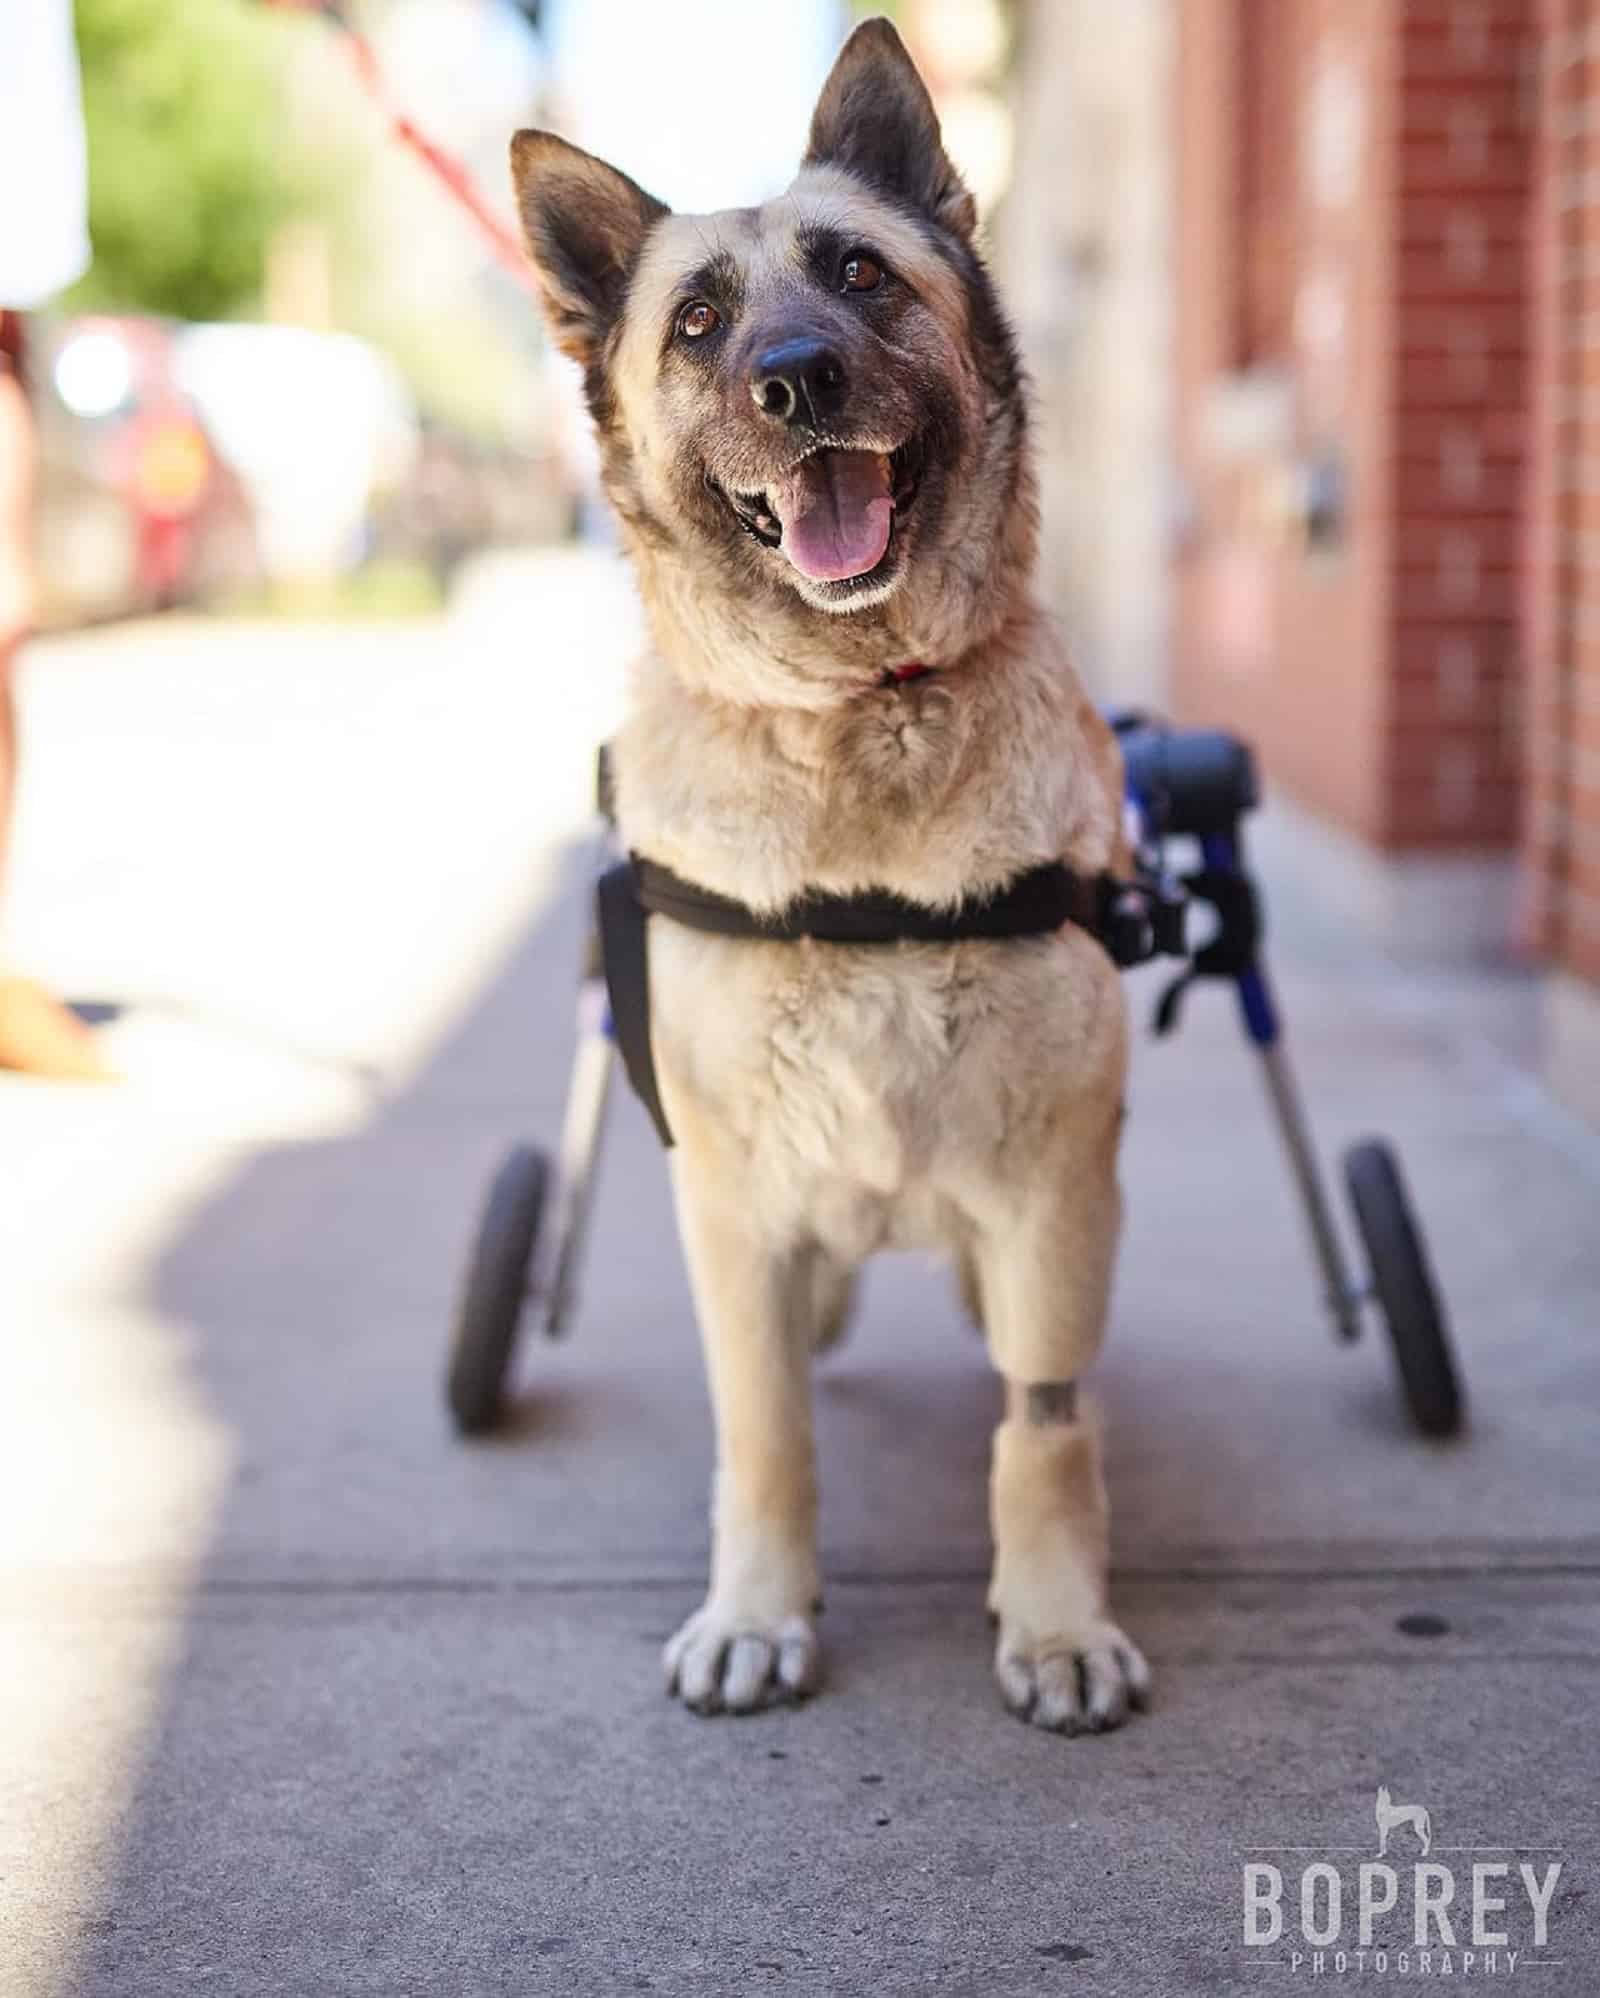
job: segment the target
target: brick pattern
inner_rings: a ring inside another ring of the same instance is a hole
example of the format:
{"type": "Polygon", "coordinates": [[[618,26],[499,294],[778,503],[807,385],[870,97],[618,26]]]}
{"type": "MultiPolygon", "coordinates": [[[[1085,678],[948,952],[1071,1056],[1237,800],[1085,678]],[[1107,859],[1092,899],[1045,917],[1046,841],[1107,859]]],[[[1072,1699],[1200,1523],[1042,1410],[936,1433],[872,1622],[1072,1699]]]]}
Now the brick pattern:
{"type": "Polygon", "coordinates": [[[1524,829],[1527,941],[1549,959],[1590,982],[1600,983],[1600,0],[1540,0],[1540,138],[1534,235],[1537,278],[1534,291],[1535,419],[1523,622],[1527,655],[1527,793],[1524,829]]]}
{"type": "Polygon", "coordinates": [[[1398,847],[1504,845],[1515,837],[1520,812],[1521,514],[1528,427],[1527,218],[1531,184],[1531,121],[1527,90],[1535,28],[1531,0],[1405,0],[1398,24],[1390,458],[1390,577],[1387,837],[1398,847]]]}
{"type": "MultiPolygon", "coordinates": [[[[1175,704],[1181,714],[1230,721],[1257,739],[1270,777],[1375,844],[1392,849],[1502,849],[1515,839],[1520,815],[1524,499],[1529,421],[1528,221],[1532,168],[1531,76],[1538,0],[1186,0],[1179,12],[1179,252],[1177,396],[1181,458],[1203,525],[1180,574],[1175,704]],[[1299,449],[1339,451],[1350,497],[1346,544],[1333,560],[1228,518],[1225,469],[1207,452],[1204,407],[1217,376],[1262,361],[1286,367],[1301,384],[1299,449]],[[1360,181],[1351,206],[1330,208],[1305,182],[1329,70],[1353,79],[1361,92],[1360,181]],[[1253,679],[1229,656],[1215,575],[1247,573],[1254,566],[1272,664],[1253,679]],[[1286,304],[1331,286],[1341,298],[1340,385],[1312,381],[1286,304]]],[[[1600,476],[1596,479],[1595,535],[1600,544],[1600,476]]]]}
{"type": "Polygon", "coordinates": [[[1240,263],[1234,350],[1240,366],[1275,358],[1292,340],[1298,215],[1296,176],[1284,167],[1295,155],[1303,22],[1300,13],[1276,0],[1237,0],[1233,23],[1240,106],[1237,124],[1238,233],[1247,253],[1240,263]]]}

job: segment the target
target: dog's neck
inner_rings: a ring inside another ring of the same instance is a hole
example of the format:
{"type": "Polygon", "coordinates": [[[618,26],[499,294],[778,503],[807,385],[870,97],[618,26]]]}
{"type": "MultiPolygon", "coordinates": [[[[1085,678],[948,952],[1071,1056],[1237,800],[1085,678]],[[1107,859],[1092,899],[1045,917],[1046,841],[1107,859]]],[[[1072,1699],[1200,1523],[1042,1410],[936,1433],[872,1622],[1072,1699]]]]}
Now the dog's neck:
{"type": "Polygon", "coordinates": [[[1081,695],[1030,591],[1038,518],[1020,416],[1008,412],[1009,476],[989,480],[986,499],[966,495],[960,540],[918,548],[902,585],[884,604],[843,616],[813,610],[781,576],[678,539],[660,523],[636,523],[619,507],[654,643],[638,668],[630,719],[616,744],[622,831],[630,844],[699,883],[759,909],[780,907],[812,885],[843,893],[874,884],[935,905],[993,889],[1043,854],[1100,862],[1110,834],[1096,823],[1080,855],[1073,827],[1098,803],[1074,778],[1083,749],[1074,717],[1081,695]],[[911,661],[933,669],[913,679],[893,676],[911,661]]]}
{"type": "Polygon", "coordinates": [[[830,616],[798,602],[736,601],[707,593],[704,578],[651,552],[644,596],[656,651],[680,685],[694,696],[739,708],[830,715],[878,686],[904,683],[931,669],[954,671],[979,659],[1018,609],[1018,592],[998,592],[971,605],[968,615],[922,625],[892,616],[895,604],[851,616],[830,616]]]}
{"type": "Polygon", "coordinates": [[[849,704],[909,663],[952,671],[980,657],[1022,610],[1032,611],[1031,584],[1037,541],[1037,501],[1020,418],[1014,418],[1012,473],[986,506],[971,510],[960,545],[919,552],[912,576],[885,603],[843,615],[813,609],[777,575],[754,583],[733,564],[713,567],[700,547],[624,528],[656,649],[678,682],[696,694],[738,707],[828,713],[849,704]]]}
{"type": "Polygon", "coordinates": [[[1114,842],[1120,805],[1095,762],[1094,717],[1043,614],[1024,597],[972,652],[913,680],[859,684],[853,696],[811,704],[736,702],[687,684],[656,648],[639,662],[628,721],[615,741],[621,830],[626,843],[695,882],[761,910],[781,907],[811,886],[842,894],[874,886],[937,905],[993,890],[1042,857],[1059,855],[1086,869],[1104,865],[1114,842]]]}

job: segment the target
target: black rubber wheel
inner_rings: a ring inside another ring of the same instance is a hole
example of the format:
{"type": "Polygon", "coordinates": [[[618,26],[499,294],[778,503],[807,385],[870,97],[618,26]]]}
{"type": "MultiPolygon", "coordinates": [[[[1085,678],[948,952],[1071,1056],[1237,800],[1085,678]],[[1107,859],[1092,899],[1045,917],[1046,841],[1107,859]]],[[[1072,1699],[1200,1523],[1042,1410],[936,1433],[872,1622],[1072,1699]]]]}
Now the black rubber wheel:
{"type": "Polygon", "coordinates": [[[457,1430],[467,1437],[492,1431],[500,1417],[549,1179],[549,1165],[544,1153],[521,1144],[507,1154],[490,1186],[476,1235],[455,1318],[446,1384],[447,1402],[457,1430]]]}
{"type": "Polygon", "coordinates": [[[1350,1147],[1344,1158],[1346,1183],[1367,1253],[1373,1285],[1387,1324],[1405,1399],[1415,1426],[1425,1435],[1443,1437],[1458,1434],[1463,1422],[1463,1401],[1444,1311],[1421,1234],[1414,1217],[1397,1160],[1387,1143],[1371,1139],[1350,1147]]]}

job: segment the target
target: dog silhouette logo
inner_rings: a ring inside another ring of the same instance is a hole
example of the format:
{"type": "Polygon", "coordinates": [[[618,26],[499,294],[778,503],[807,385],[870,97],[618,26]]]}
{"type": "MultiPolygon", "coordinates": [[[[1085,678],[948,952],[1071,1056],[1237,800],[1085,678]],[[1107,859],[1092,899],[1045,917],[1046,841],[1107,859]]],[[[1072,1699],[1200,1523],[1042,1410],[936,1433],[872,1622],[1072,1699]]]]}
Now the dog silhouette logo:
{"type": "Polygon", "coordinates": [[[1385,1857],[1390,1833],[1399,1826],[1409,1825],[1420,1843],[1422,1853],[1425,1858],[1431,1850],[1431,1820],[1428,1810],[1423,1805],[1394,1803],[1387,1786],[1380,1786],[1376,1795],[1375,1816],[1379,1834],[1379,1857],[1385,1857]]]}

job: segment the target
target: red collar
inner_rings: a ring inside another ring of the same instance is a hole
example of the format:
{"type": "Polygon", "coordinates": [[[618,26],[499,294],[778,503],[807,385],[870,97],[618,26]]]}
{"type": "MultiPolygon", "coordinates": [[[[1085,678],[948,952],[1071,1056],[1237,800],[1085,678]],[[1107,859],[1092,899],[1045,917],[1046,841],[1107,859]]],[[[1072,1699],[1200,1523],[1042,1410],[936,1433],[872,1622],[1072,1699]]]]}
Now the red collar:
{"type": "Polygon", "coordinates": [[[913,661],[885,669],[881,683],[886,686],[905,683],[930,675],[935,669],[922,661],[913,661]]]}

